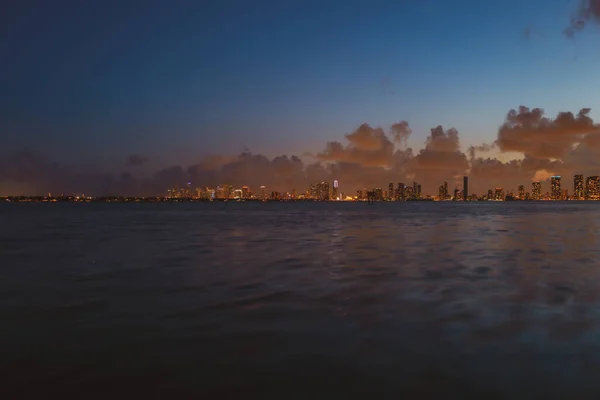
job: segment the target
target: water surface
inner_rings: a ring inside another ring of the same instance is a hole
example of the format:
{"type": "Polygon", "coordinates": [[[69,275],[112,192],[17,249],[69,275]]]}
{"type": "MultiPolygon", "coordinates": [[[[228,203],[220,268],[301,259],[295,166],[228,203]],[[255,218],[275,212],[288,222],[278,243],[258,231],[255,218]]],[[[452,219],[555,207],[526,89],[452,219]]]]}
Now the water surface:
{"type": "Polygon", "coordinates": [[[259,397],[298,398],[326,393],[338,397],[358,395],[392,398],[409,394],[413,398],[483,396],[487,398],[561,398],[565,396],[600,397],[600,202],[410,203],[360,203],[67,204],[0,204],[0,333],[2,390],[21,395],[82,394],[103,397],[110,395],[239,398],[259,397]]]}

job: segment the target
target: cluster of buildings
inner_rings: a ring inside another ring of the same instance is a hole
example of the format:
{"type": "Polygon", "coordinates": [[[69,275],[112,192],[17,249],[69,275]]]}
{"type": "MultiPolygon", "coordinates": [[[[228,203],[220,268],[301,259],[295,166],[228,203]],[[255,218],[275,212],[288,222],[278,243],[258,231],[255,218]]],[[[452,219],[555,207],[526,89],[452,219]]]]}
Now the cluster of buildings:
{"type": "Polygon", "coordinates": [[[588,176],[585,180],[583,175],[578,174],[573,176],[573,191],[571,196],[567,188],[562,189],[562,176],[552,176],[550,182],[550,191],[543,193],[541,182],[532,182],[531,192],[526,192],[523,184],[519,186],[516,194],[511,193],[507,194],[517,200],[600,200],[600,176],[588,176]]]}
{"type": "Polygon", "coordinates": [[[304,200],[327,201],[400,201],[423,200],[448,201],[495,201],[518,200],[600,200],[600,176],[592,176],[574,175],[573,184],[573,191],[570,196],[568,189],[563,189],[561,176],[551,176],[549,190],[543,193],[542,182],[532,182],[530,191],[526,191],[525,185],[519,185],[516,192],[506,191],[502,188],[491,189],[481,196],[469,193],[469,180],[467,176],[463,177],[463,183],[462,188],[449,189],[448,182],[444,182],[439,188],[436,196],[422,194],[421,184],[415,182],[411,185],[406,185],[402,182],[389,184],[386,189],[378,187],[370,189],[357,190],[356,196],[345,196],[339,189],[339,182],[335,180],[331,182],[324,181],[312,184],[304,191],[297,193],[295,189],[290,192],[284,192],[268,191],[266,186],[260,186],[258,192],[252,192],[249,186],[235,188],[231,185],[226,184],[211,188],[193,188],[189,182],[182,188],[175,187],[167,191],[166,199],[221,200],[304,200]]]}
{"type": "Polygon", "coordinates": [[[304,193],[297,193],[295,189],[290,192],[286,192],[268,191],[266,185],[261,185],[258,192],[252,192],[249,186],[243,186],[240,188],[235,188],[231,185],[227,184],[217,186],[213,188],[209,187],[201,188],[202,187],[192,188],[189,181],[182,189],[176,186],[168,190],[166,196],[167,199],[221,200],[318,200],[323,201],[342,200],[342,195],[339,191],[338,181],[334,181],[330,184],[329,182],[321,182],[311,185],[304,193]]]}

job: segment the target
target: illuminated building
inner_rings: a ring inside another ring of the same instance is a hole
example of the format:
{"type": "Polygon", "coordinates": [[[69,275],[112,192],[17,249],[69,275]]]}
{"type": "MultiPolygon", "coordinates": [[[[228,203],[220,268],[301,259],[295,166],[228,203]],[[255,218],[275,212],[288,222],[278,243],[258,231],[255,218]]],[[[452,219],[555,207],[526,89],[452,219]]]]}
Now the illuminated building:
{"type": "Polygon", "coordinates": [[[541,200],[541,182],[533,182],[532,185],[532,189],[531,196],[533,200],[541,200]]]}
{"type": "Polygon", "coordinates": [[[413,182],[413,185],[412,198],[417,199],[420,197],[420,191],[419,186],[417,182],[413,182]]]}
{"type": "Polygon", "coordinates": [[[405,190],[405,199],[412,199],[413,197],[413,187],[406,187],[405,190]]]}
{"type": "Polygon", "coordinates": [[[223,184],[222,191],[223,189],[222,195],[224,199],[228,199],[232,198],[233,193],[233,189],[232,185],[226,184],[224,186],[223,184]]]}
{"type": "Polygon", "coordinates": [[[551,179],[551,199],[554,200],[559,200],[562,198],[561,187],[561,176],[552,176],[551,179]]]}
{"type": "Polygon", "coordinates": [[[245,199],[249,199],[251,194],[248,186],[242,186],[242,198],[245,199]]]}
{"type": "Polygon", "coordinates": [[[573,198],[573,199],[577,200],[581,200],[584,199],[584,184],[583,175],[574,175],[573,198]]]}
{"type": "Polygon", "coordinates": [[[588,200],[600,200],[600,177],[596,176],[589,176],[586,180],[586,196],[588,200]]]}
{"type": "Polygon", "coordinates": [[[296,199],[296,190],[294,189],[292,189],[291,197],[292,199],[296,199]]]}
{"type": "Polygon", "coordinates": [[[375,188],[373,189],[375,200],[378,201],[382,201],[384,198],[383,194],[383,190],[380,188],[375,188]]]}
{"type": "Polygon", "coordinates": [[[463,179],[463,200],[466,201],[468,200],[468,176],[464,176],[463,179]]]}
{"type": "Polygon", "coordinates": [[[332,190],[332,196],[331,196],[333,200],[338,200],[339,194],[339,182],[336,180],[333,181],[332,190]]]}
{"type": "Polygon", "coordinates": [[[188,198],[188,199],[192,197],[191,182],[187,182],[184,191],[184,196],[182,197],[188,198]]]}
{"type": "Polygon", "coordinates": [[[392,201],[393,199],[394,201],[394,185],[391,181],[388,186],[388,200],[392,201]]]}
{"type": "Polygon", "coordinates": [[[418,184],[417,187],[417,191],[416,198],[419,199],[421,198],[422,192],[421,193],[422,188],[421,184],[418,184]]]}
{"type": "Polygon", "coordinates": [[[316,199],[317,197],[317,189],[316,185],[312,184],[311,184],[309,188],[309,197],[312,199],[316,199]]]}
{"type": "Polygon", "coordinates": [[[504,190],[501,188],[495,188],[494,197],[495,200],[504,200],[504,190]]]}
{"type": "Polygon", "coordinates": [[[456,201],[458,200],[459,194],[459,189],[455,188],[454,191],[453,200],[456,201]]]}
{"type": "Polygon", "coordinates": [[[397,194],[398,200],[404,200],[405,198],[405,192],[404,190],[405,186],[403,182],[399,182],[401,183],[398,183],[397,194]]]}
{"type": "Polygon", "coordinates": [[[440,185],[438,191],[438,196],[439,200],[445,200],[445,189],[443,185],[440,185]]]}
{"type": "Polygon", "coordinates": [[[329,182],[321,182],[316,185],[316,194],[315,198],[318,200],[322,201],[326,201],[330,199],[330,187],[329,182]]]}
{"type": "Polygon", "coordinates": [[[447,182],[443,182],[445,183],[439,187],[438,192],[438,196],[440,200],[447,200],[448,196],[448,193],[447,182]]]}
{"type": "Polygon", "coordinates": [[[488,200],[492,200],[494,198],[494,194],[493,190],[489,189],[488,191],[487,198],[488,200]]]}
{"type": "Polygon", "coordinates": [[[521,200],[525,200],[525,192],[524,185],[519,185],[518,188],[518,199],[521,200]]]}
{"type": "Polygon", "coordinates": [[[362,200],[363,196],[363,191],[361,190],[357,190],[357,194],[356,196],[357,200],[362,200]]]}
{"type": "Polygon", "coordinates": [[[216,198],[219,199],[224,199],[224,188],[221,186],[217,186],[216,191],[216,198]]]}
{"type": "Polygon", "coordinates": [[[263,186],[260,186],[260,195],[262,200],[266,200],[267,198],[266,186],[265,185],[261,185],[263,186]]]}

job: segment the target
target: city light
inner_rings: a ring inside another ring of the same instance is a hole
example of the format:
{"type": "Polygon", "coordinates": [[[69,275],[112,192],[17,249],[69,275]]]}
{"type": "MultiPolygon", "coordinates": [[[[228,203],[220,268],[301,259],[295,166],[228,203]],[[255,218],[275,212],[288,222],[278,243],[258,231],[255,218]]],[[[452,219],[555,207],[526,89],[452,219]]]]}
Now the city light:
{"type": "Polygon", "coordinates": [[[56,202],[60,201],[79,202],[104,201],[111,202],[204,201],[321,201],[362,201],[393,202],[416,201],[446,201],[461,202],[484,201],[543,201],[547,200],[590,201],[600,201],[600,176],[588,176],[585,180],[583,175],[577,173],[573,178],[573,191],[571,196],[567,188],[562,189],[562,177],[557,175],[551,177],[545,194],[542,190],[542,182],[531,182],[531,192],[527,192],[523,184],[517,186],[516,190],[499,187],[487,190],[482,196],[469,192],[469,177],[464,176],[462,183],[449,190],[449,182],[444,182],[438,187],[436,195],[422,194],[422,184],[416,181],[409,185],[399,182],[395,186],[392,181],[383,187],[362,188],[355,191],[355,195],[349,195],[342,192],[339,180],[315,182],[299,192],[294,187],[288,192],[268,191],[266,185],[261,185],[256,193],[247,185],[236,187],[228,183],[210,187],[192,187],[192,182],[185,182],[180,188],[176,185],[166,191],[164,195],[151,197],[95,197],[83,194],[61,195],[53,198],[50,192],[47,196],[18,196],[0,197],[0,201],[21,202],[56,202]]]}

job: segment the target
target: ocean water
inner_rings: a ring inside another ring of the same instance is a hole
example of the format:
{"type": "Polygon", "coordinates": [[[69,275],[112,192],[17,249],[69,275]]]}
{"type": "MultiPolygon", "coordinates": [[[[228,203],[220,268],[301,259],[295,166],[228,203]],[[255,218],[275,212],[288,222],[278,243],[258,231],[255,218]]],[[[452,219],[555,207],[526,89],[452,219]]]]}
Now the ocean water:
{"type": "Polygon", "coordinates": [[[392,398],[600,398],[600,202],[408,203],[361,203],[70,204],[0,204],[0,392],[10,393],[8,398],[61,395],[82,398],[306,398],[310,396],[392,398]]]}

